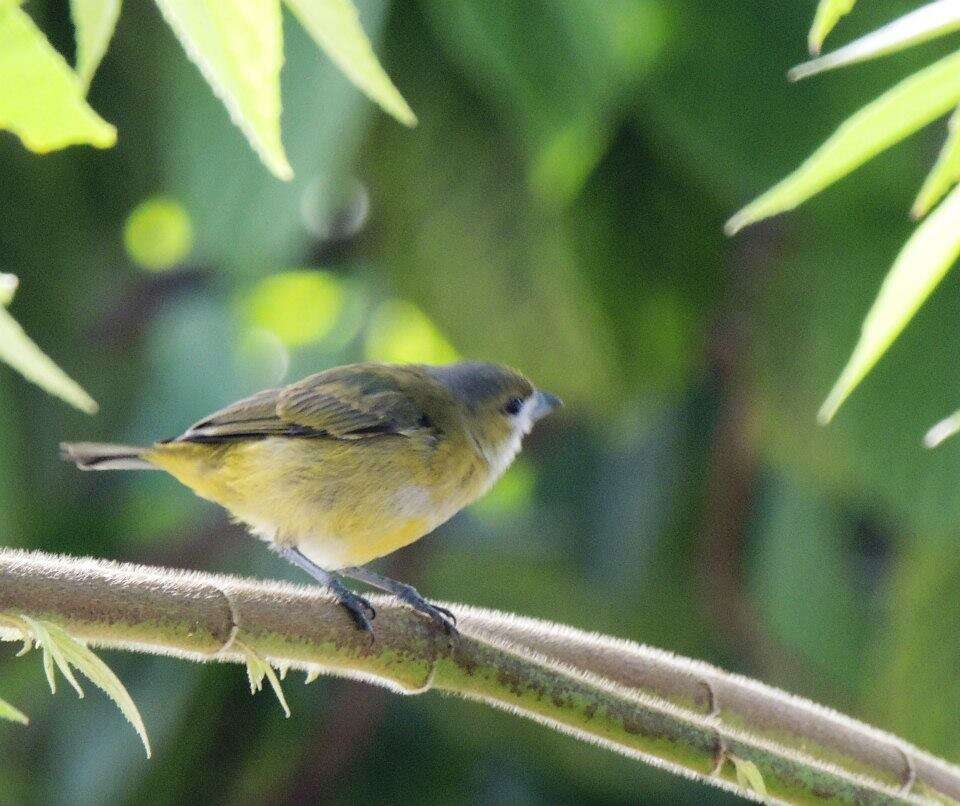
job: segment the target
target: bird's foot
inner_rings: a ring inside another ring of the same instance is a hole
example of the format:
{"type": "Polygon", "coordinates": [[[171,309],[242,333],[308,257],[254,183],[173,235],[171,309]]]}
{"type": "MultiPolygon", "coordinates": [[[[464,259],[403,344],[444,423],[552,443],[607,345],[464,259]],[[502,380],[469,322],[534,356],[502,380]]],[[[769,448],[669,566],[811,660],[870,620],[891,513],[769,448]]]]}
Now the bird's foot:
{"type": "Polygon", "coordinates": [[[456,628],[456,616],[446,608],[431,604],[413,587],[405,584],[399,584],[393,592],[403,602],[407,604],[416,611],[426,616],[449,636],[456,638],[459,634],[456,628]]]}
{"type": "Polygon", "coordinates": [[[373,634],[372,623],[376,616],[376,611],[367,599],[352,592],[344,587],[341,589],[333,588],[339,604],[347,611],[359,630],[373,634]]]}

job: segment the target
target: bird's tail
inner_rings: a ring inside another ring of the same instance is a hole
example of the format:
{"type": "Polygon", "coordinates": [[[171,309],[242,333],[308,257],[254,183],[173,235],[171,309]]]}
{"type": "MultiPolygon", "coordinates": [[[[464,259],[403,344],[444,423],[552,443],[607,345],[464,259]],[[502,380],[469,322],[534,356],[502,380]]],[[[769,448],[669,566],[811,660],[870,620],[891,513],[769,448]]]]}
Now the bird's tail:
{"type": "Polygon", "coordinates": [[[62,456],[65,460],[72,461],[82,470],[115,470],[138,469],[158,469],[143,457],[150,449],[122,445],[91,443],[61,443],[62,456]]]}

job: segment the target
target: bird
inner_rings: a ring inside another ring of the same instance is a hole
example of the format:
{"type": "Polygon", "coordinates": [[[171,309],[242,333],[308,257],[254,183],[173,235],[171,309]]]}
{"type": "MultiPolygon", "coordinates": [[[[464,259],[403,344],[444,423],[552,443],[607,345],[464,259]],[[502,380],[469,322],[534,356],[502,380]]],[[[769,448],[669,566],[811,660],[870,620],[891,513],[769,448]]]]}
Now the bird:
{"type": "Polygon", "coordinates": [[[429,603],[415,588],[366,568],[367,564],[421,538],[486,493],[510,465],[536,422],[562,405],[558,396],[537,389],[518,370],[490,362],[460,362],[442,365],[365,362],[330,368],[283,387],[261,391],[219,410],[195,423],[179,436],[143,447],[85,442],[61,443],[62,455],[83,470],[162,469],[203,498],[215,502],[331,592],[361,630],[371,633],[375,611],[368,600],[344,585],[343,577],[389,592],[450,635],[456,635],[456,618],[448,609],[429,603]]]}

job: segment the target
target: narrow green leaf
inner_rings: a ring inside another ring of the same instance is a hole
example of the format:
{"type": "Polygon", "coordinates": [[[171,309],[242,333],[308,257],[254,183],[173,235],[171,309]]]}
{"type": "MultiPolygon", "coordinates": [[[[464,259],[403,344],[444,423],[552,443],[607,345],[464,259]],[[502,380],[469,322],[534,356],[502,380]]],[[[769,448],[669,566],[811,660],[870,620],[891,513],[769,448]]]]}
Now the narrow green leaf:
{"type": "Polygon", "coordinates": [[[381,66],[366,35],[361,26],[357,10],[351,0],[285,0],[288,6],[317,44],[340,69],[353,84],[400,122],[408,126],[414,126],[417,121],[413,112],[381,66]]]}
{"type": "Polygon", "coordinates": [[[886,55],[960,29],[960,4],[955,0],[936,0],[911,12],[876,30],[830,53],[792,68],[787,75],[795,81],[824,71],[886,55]]]}
{"type": "Polygon", "coordinates": [[[953,436],[960,431],[960,411],[957,411],[937,423],[928,430],[924,437],[923,443],[926,448],[933,449],[949,438],[953,436]]]}
{"type": "Polygon", "coordinates": [[[71,16],[75,27],[77,52],[76,61],[76,71],[84,88],[88,87],[105,53],[116,26],[120,11],[121,4],[120,0],[70,0],[71,16]]]}
{"type": "Polygon", "coordinates": [[[947,136],[935,164],[927,176],[911,209],[911,215],[916,218],[921,218],[937,203],[960,178],[960,108],[958,108],[949,119],[947,136]]]}
{"type": "Polygon", "coordinates": [[[883,282],[877,297],[864,321],[860,338],[846,366],[821,408],[818,417],[821,423],[829,422],[845,399],[876,363],[944,276],[960,253],[960,187],[956,187],[938,207],[916,229],[899,254],[883,282]]]}
{"type": "Polygon", "coordinates": [[[46,623],[45,627],[48,635],[65,661],[72,665],[111,698],[136,731],[142,741],[148,759],[151,755],[150,744],[142,718],[135,704],[123,684],[106,664],[90,649],[72,637],[57,625],[46,623]]]}
{"type": "Polygon", "coordinates": [[[749,224],[793,208],[852,171],[871,158],[949,111],[960,102],[960,52],[946,57],[905,79],[847,119],[825,143],[818,149],[794,172],[735,214],[724,226],[727,234],[733,234],[749,224]]]}
{"type": "Polygon", "coordinates": [[[808,37],[808,45],[811,53],[816,54],[820,52],[824,40],[837,23],[839,19],[851,11],[857,0],[820,0],[814,18],[808,37]]]}
{"type": "Polygon", "coordinates": [[[48,392],[59,397],[87,414],[95,414],[98,409],[97,403],[75,382],[60,369],[26,334],[5,308],[0,307],[0,361],[6,362],[29,380],[35,383],[48,392]]]}
{"type": "Polygon", "coordinates": [[[63,58],[49,43],[27,14],[12,0],[0,0],[0,83],[4,88],[0,95],[0,127],[14,132],[28,149],[41,154],[71,145],[84,143],[103,148],[112,146],[116,140],[116,129],[101,118],[85,101],[83,84],[63,58]]]}
{"type": "Polygon", "coordinates": [[[29,617],[23,616],[21,617],[32,633],[36,645],[43,651],[43,667],[52,693],[56,693],[54,665],[58,668],[65,678],[75,690],[79,698],[84,698],[84,692],[72,672],[69,663],[55,637],[51,635],[46,625],[29,617]]]}
{"type": "Polygon", "coordinates": [[[41,651],[43,668],[48,685],[52,694],[56,694],[56,677],[53,657],[49,649],[37,640],[36,644],[41,651]]]}
{"type": "Polygon", "coordinates": [[[262,690],[264,677],[268,679],[276,697],[285,713],[286,717],[290,718],[291,712],[283,693],[280,681],[270,663],[259,656],[254,650],[239,642],[233,642],[244,652],[248,679],[252,695],[262,690]]]}
{"type": "Polygon", "coordinates": [[[7,306],[11,303],[19,284],[18,278],[12,274],[0,273],[0,306],[7,306]]]}
{"type": "Polygon", "coordinates": [[[164,17],[176,34],[190,59],[194,62],[268,169],[280,179],[289,180],[293,175],[280,139],[280,70],[283,58],[282,30],[279,0],[236,0],[228,4],[216,0],[155,0],[164,17]]]}
{"type": "Polygon", "coordinates": [[[29,718],[21,711],[7,701],[0,699],[0,719],[4,719],[21,723],[25,725],[29,723],[29,718]]]}
{"type": "Polygon", "coordinates": [[[768,795],[762,775],[756,764],[748,760],[737,757],[733,755],[727,756],[734,763],[738,785],[747,790],[752,791],[765,799],[768,795]]]}

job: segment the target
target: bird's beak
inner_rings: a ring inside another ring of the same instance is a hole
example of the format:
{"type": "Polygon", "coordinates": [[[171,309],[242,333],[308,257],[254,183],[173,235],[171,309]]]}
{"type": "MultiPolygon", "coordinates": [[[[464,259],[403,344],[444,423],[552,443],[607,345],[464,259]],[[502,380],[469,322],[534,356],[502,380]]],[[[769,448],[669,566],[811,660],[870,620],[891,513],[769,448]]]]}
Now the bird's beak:
{"type": "Polygon", "coordinates": [[[562,402],[560,398],[550,393],[538,390],[535,394],[535,400],[533,409],[531,415],[532,421],[537,421],[562,406],[562,402]]]}

